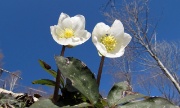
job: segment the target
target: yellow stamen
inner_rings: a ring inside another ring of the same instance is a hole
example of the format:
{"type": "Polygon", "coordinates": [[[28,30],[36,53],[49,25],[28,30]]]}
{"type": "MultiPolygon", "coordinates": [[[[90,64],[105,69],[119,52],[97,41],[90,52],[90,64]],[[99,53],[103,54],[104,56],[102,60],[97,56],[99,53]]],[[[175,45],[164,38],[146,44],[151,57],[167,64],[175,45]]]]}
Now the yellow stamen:
{"type": "Polygon", "coordinates": [[[61,32],[59,35],[60,38],[67,38],[65,39],[70,38],[74,36],[74,30],[70,28],[66,28],[62,31],[61,32]]]}
{"type": "Polygon", "coordinates": [[[103,45],[104,43],[105,49],[106,47],[107,52],[110,52],[114,50],[117,44],[117,42],[115,38],[113,37],[115,36],[108,35],[104,35],[106,36],[102,36],[100,41],[103,45]]]}

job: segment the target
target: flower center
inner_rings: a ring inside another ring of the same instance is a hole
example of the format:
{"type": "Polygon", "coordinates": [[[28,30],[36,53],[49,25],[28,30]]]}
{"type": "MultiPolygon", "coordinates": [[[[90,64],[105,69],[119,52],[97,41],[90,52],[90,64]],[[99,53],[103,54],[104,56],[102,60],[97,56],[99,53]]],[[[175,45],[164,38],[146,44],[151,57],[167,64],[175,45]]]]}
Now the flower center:
{"type": "Polygon", "coordinates": [[[59,37],[62,38],[67,38],[65,39],[70,38],[74,36],[74,30],[70,28],[66,28],[60,33],[59,37]]]}
{"type": "Polygon", "coordinates": [[[106,36],[102,36],[100,41],[105,47],[108,53],[109,52],[110,52],[114,50],[117,44],[117,42],[115,38],[113,37],[115,36],[108,35],[104,35],[106,36]]]}

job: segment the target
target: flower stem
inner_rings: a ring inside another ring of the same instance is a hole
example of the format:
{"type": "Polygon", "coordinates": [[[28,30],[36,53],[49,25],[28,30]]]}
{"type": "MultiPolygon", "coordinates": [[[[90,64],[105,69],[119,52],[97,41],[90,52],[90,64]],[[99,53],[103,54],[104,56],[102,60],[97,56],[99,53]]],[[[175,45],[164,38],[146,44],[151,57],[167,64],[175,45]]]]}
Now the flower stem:
{"type": "Polygon", "coordinates": [[[64,56],[64,54],[66,46],[63,45],[62,48],[60,56],[64,56]]]}
{"type": "MultiPolygon", "coordinates": [[[[57,102],[58,100],[58,96],[60,85],[60,83],[61,73],[59,69],[57,69],[57,73],[55,87],[54,89],[53,102],[57,102]]],[[[60,56],[64,56],[65,48],[65,47],[63,44],[60,56]]]]}
{"type": "Polygon", "coordinates": [[[102,55],[101,60],[98,72],[97,81],[98,86],[100,86],[100,83],[102,71],[105,57],[103,56],[102,55]]]}

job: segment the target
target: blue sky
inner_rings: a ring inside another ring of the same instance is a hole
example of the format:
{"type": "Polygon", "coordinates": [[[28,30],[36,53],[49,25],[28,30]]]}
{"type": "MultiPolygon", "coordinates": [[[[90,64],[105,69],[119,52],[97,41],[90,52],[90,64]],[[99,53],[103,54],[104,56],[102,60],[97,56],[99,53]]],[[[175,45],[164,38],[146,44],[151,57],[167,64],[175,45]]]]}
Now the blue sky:
{"type": "MultiPolygon", "coordinates": [[[[20,70],[22,73],[23,80],[19,82],[25,86],[36,87],[30,83],[33,82],[31,81],[43,78],[48,78],[52,79],[52,77],[41,68],[38,62],[38,59],[42,59],[52,66],[56,71],[56,65],[54,59],[54,55],[59,55],[61,50],[61,45],[58,45],[53,39],[50,33],[50,26],[57,24],[58,19],[61,12],[67,13],[71,16],[78,14],[84,15],[86,19],[86,29],[91,33],[96,23],[101,22],[105,22],[105,17],[101,14],[100,10],[101,6],[105,4],[107,0],[77,0],[79,1],[71,0],[53,0],[55,1],[47,0],[11,0],[7,0],[5,1],[0,1],[0,48],[4,56],[3,60],[4,64],[3,68],[7,70],[12,71],[20,70]]],[[[180,39],[180,6],[179,8],[180,0],[150,0],[150,14],[155,18],[162,17],[159,23],[157,31],[157,36],[158,40],[162,40],[175,41],[180,39]],[[161,11],[163,11],[163,15],[161,17],[161,11]]],[[[99,66],[100,57],[98,55],[95,47],[90,39],[85,43],[79,46],[70,49],[66,49],[65,56],[72,56],[81,60],[96,74],[99,66]]],[[[101,91],[108,91],[112,87],[113,81],[107,74],[103,74],[101,84],[101,91]]],[[[106,70],[104,68],[104,73],[106,70]]]]}

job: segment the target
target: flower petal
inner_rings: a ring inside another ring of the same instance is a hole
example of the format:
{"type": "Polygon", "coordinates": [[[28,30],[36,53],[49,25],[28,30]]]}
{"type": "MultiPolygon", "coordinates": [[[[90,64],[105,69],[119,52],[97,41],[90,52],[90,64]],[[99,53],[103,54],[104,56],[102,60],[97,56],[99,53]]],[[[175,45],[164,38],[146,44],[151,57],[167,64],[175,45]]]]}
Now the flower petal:
{"type": "Polygon", "coordinates": [[[120,57],[124,54],[124,50],[122,51],[120,51],[117,53],[112,54],[114,53],[107,53],[103,55],[102,53],[102,55],[109,58],[115,58],[120,57]]]}
{"type": "Polygon", "coordinates": [[[73,39],[72,37],[72,42],[76,42],[80,41],[80,38],[74,37],[73,39]]]}
{"type": "Polygon", "coordinates": [[[75,33],[75,37],[84,38],[88,38],[89,39],[91,35],[87,30],[79,30],[81,31],[76,31],[75,33]],[[86,34],[89,33],[88,35],[86,34]]]}
{"type": "Polygon", "coordinates": [[[97,24],[96,25],[93,30],[92,34],[92,38],[95,37],[97,37],[97,40],[100,41],[101,37],[108,33],[108,30],[111,28],[109,26],[101,22],[97,24]]]}
{"type": "Polygon", "coordinates": [[[77,15],[73,17],[71,17],[72,25],[72,29],[75,31],[81,30],[85,29],[85,19],[83,15],[77,15]]]}
{"type": "Polygon", "coordinates": [[[58,36],[62,33],[63,29],[58,25],[57,24],[55,31],[57,37],[60,37],[58,36]]]}
{"type": "Polygon", "coordinates": [[[124,29],[123,25],[120,20],[115,20],[111,27],[109,31],[110,35],[117,37],[120,35],[122,35],[120,36],[124,35],[124,29]]]}
{"type": "Polygon", "coordinates": [[[56,26],[50,26],[51,33],[53,38],[58,44],[63,45],[67,45],[72,42],[71,41],[70,39],[60,38],[59,38],[57,33],[60,32],[60,29],[58,25],[54,25],[56,26]]]}
{"type": "Polygon", "coordinates": [[[72,38],[66,38],[68,39],[64,38],[60,38],[58,43],[62,45],[70,45],[71,42],[72,44],[72,38]]]}
{"type": "Polygon", "coordinates": [[[80,39],[79,40],[79,41],[75,43],[75,45],[82,44],[83,43],[89,39],[91,35],[88,31],[84,30],[79,30],[81,31],[77,31],[75,34],[75,37],[80,39]]]}
{"type": "Polygon", "coordinates": [[[68,18],[64,19],[60,25],[60,27],[61,25],[63,29],[68,28],[72,28],[72,24],[73,24],[71,20],[71,18],[68,18]]]}
{"type": "Polygon", "coordinates": [[[53,38],[57,43],[58,41],[58,35],[57,37],[56,30],[57,26],[56,25],[54,26],[50,26],[50,27],[51,34],[53,38]]]}
{"type": "Polygon", "coordinates": [[[69,18],[70,18],[69,15],[65,14],[66,13],[61,13],[58,21],[58,25],[60,25],[63,21],[64,19],[69,18]]]}
{"type": "Polygon", "coordinates": [[[110,58],[114,58],[121,57],[124,53],[125,49],[120,50],[119,52],[112,54],[108,54],[109,59],[110,58]]]}
{"type": "Polygon", "coordinates": [[[94,37],[92,40],[98,51],[101,55],[106,56],[107,51],[106,50],[105,46],[98,41],[97,37],[94,37]]]}
{"type": "Polygon", "coordinates": [[[126,33],[124,33],[124,35],[120,37],[116,38],[117,42],[116,48],[115,48],[113,52],[110,53],[114,54],[118,56],[119,54],[119,57],[123,55],[121,54],[124,54],[125,47],[128,45],[131,40],[132,37],[128,34],[126,33]]]}
{"type": "Polygon", "coordinates": [[[120,42],[121,49],[124,49],[130,42],[132,38],[129,34],[125,33],[124,32],[124,36],[121,38],[119,44],[120,42]]]}

